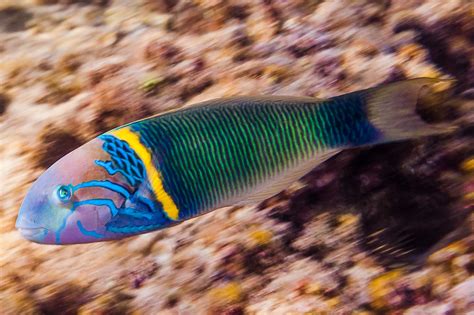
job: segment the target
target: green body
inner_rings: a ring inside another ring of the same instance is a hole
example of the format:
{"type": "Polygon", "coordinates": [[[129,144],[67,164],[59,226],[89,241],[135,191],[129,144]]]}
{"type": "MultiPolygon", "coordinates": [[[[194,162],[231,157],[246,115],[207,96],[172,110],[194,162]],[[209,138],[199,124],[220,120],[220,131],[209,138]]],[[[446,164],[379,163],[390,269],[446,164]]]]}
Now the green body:
{"type": "Polygon", "coordinates": [[[333,150],[374,142],[378,139],[379,133],[368,120],[363,92],[323,101],[309,98],[238,98],[209,103],[181,111],[173,112],[136,122],[128,126],[139,135],[142,143],[152,152],[155,166],[162,175],[164,188],[174,201],[179,210],[179,218],[183,219],[191,217],[218,207],[245,202],[248,197],[253,201],[252,195],[258,192],[264,197],[270,197],[265,193],[280,185],[271,181],[280,179],[280,174],[289,174],[312,160],[314,165],[318,158],[333,150]]]}
{"type": "Polygon", "coordinates": [[[61,159],[40,176],[26,196],[17,219],[17,226],[25,237],[36,242],[48,244],[69,244],[113,240],[169,227],[187,219],[224,206],[253,204],[277,194],[322,162],[343,149],[383,142],[395,141],[448,132],[451,128],[427,125],[417,114],[416,108],[424,93],[443,81],[423,78],[408,80],[356,92],[325,100],[287,97],[254,97],[223,99],[197,104],[192,107],[152,117],[116,128],[90,141],[61,159]]]}

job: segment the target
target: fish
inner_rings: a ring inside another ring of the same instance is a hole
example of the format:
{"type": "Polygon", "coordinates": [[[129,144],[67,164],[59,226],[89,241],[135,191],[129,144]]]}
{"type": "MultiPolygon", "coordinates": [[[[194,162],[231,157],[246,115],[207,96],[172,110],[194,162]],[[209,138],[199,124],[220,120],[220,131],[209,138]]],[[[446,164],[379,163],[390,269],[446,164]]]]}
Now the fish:
{"type": "Polygon", "coordinates": [[[23,200],[17,218],[16,227],[26,240],[44,244],[75,244],[117,240],[174,226],[184,221],[223,207],[254,205],[277,194],[319,165],[343,150],[441,134],[452,131],[450,127],[439,124],[429,124],[420,117],[417,108],[424,99],[432,99],[442,79],[418,78],[391,83],[325,99],[284,96],[243,96],[212,100],[164,113],[123,125],[100,135],[58,160],[35,181],[23,200]]]}

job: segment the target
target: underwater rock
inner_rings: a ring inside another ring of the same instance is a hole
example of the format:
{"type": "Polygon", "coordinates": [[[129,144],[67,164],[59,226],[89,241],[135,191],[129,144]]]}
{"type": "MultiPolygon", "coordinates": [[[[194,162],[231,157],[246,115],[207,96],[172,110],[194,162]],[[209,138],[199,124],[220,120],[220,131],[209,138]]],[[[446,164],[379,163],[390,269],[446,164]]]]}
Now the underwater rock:
{"type": "MultiPolygon", "coordinates": [[[[466,43],[465,47],[457,45],[450,45],[450,40],[455,36],[463,36],[464,33],[460,32],[463,24],[469,29],[468,23],[459,24],[459,20],[463,22],[467,21],[469,13],[465,12],[460,19],[444,19],[428,24],[423,23],[416,19],[412,19],[404,20],[394,27],[394,32],[398,33],[409,30],[417,32],[417,42],[428,50],[430,60],[445,72],[456,78],[459,82],[458,91],[461,91],[467,87],[471,87],[474,82],[468,75],[473,66],[469,57],[469,49],[470,45],[466,43]],[[466,15],[466,20],[464,18],[466,15]]],[[[468,32],[466,36],[471,36],[468,32]]]]}
{"type": "Polygon", "coordinates": [[[44,79],[46,86],[46,91],[44,95],[37,100],[38,103],[48,103],[53,105],[57,105],[66,102],[76,95],[79,94],[82,89],[82,86],[80,81],[72,77],[68,74],[58,71],[54,71],[44,79]]]}
{"type": "Polygon", "coordinates": [[[175,45],[169,41],[161,39],[155,39],[148,42],[144,49],[143,54],[145,60],[157,66],[175,64],[183,60],[184,57],[180,48],[175,45]]]}
{"type": "Polygon", "coordinates": [[[245,296],[242,286],[237,282],[230,282],[223,285],[216,287],[212,289],[208,292],[209,308],[217,311],[224,312],[225,309],[229,310],[229,307],[238,308],[235,304],[240,303],[245,296]]]}
{"type": "Polygon", "coordinates": [[[9,97],[6,94],[0,93],[0,116],[4,114],[5,114],[9,105],[11,101],[9,97]]]}
{"type": "Polygon", "coordinates": [[[128,275],[127,275],[131,284],[130,286],[135,289],[140,288],[146,280],[154,276],[159,268],[158,264],[156,262],[145,259],[142,263],[134,268],[134,270],[130,271],[128,275]]]}
{"type": "Polygon", "coordinates": [[[120,58],[108,58],[108,59],[97,61],[98,64],[91,68],[87,72],[87,82],[90,87],[94,87],[95,86],[104,80],[109,79],[119,74],[122,69],[126,67],[126,61],[120,58]]]}
{"type": "Polygon", "coordinates": [[[264,246],[269,245],[272,240],[273,236],[273,235],[272,231],[260,229],[262,230],[255,230],[250,233],[251,245],[260,246],[264,246]]]}
{"type": "Polygon", "coordinates": [[[443,264],[449,261],[451,261],[456,257],[460,256],[466,253],[468,249],[465,244],[461,241],[457,241],[459,242],[452,243],[445,247],[434,253],[428,258],[428,262],[434,264],[443,264]]]}
{"type": "Polygon", "coordinates": [[[474,277],[470,275],[470,277],[466,279],[462,282],[453,287],[449,292],[450,297],[452,298],[457,311],[460,312],[464,312],[472,309],[472,305],[474,304],[474,298],[472,294],[474,287],[474,277]]]}
{"type": "Polygon", "coordinates": [[[115,293],[106,293],[89,302],[84,304],[78,309],[77,314],[80,315],[107,315],[109,314],[113,315],[117,315],[127,313],[128,309],[126,303],[127,303],[126,298],[128,298],[115,293]]]}
{"type": "Polygon", "coordinates": [[[263,274],[267,269],[274,265],[283,260],[283,256],[281,252],[278,252],[278,248],[269,246],[258,246],[246,250],[243,255],[244,255],[242,265],[245,272],[249,274],[263,274]]]}
{"type": "Polygon", "coordinates": [[[25,30],[27,27],[27,23],[33,18],[33,14],[23,7],[17,6],[9,6],[11,7],[0,8],[0,32],[16,32],[25,30]]]}
{"type": "Polygon", "coordinates": [[[263,43],[271,40],[278,31],[279,31],[281,24],[270,16],[269,15],[259,11],[255,11],[250,14],[247,18],[245,22],[247,32],[250,38],[255,42],[259,42],[263,43]]]}
{"type": "Polygon", "coordinates": [[[423,305],[421,305],[410,307],[403,313],[409,315],[413,315],[424,314],[426,311],[430,314],[455,314],[456,312],[455,308],[452,303],[448,302],[447,303],[439,302],[434,302],[423,305]]]}
{"type": "Polygon", "coordinates": [[[189,32],[194,33],[200,33],[205,32],[211,30],[210,23],[206,23],[204,17],[204,10],[199,6],[191,2],[184,1],[180,1],[173,9],[173,15],[169,22],[169,29],[176,32],[185,33],[189,32]]]}
{"type": "Polygon", "coordinates": [[[106,6],[108,5],[110,1],[108,0],[34,0],[35,3],[41,5],[47,5],[60,4],[67,5],[78,4],[89,5],[106,6]]]}
{"type": "Polygon", "coordinates": [[[226,7],[226,15],[230,18],[234,18],[238,20],[245,20],[248,16],[249,14],[248,9],[249,9],[247,5],[245,4],[241,4],[235,3],[237,4],[232,4],[226,7]]]}
{"type": "Polygon", "coordinates": [[[53,314],[76,314],[81,305],[85,304],[87,297],[84,295],[86,288],[83,287],[74,283],[52,283],[39,288],[34,294],[34,296],[42,313],[53,314]]]}
{"type": "Polygon", "coordinates": [[[182,90],[180,94],[181,101],[185,101],[202,92],[213,84],[213,82],[212,78],[205,76],[201,77],[199,77],[194,80],[189,80],[183,79],[179,84],[179,86],[183,86],[182,90]]]}
{"type": "Polygon", "coordinates": [[[151,9],[152,10],[160,12],[167,13],[171,11],[179,2],[179,0],[145,0],[144,2],[144,6],[151,9]]]}
{"type": "Polygon", "coordinates": [[[15,314],[36,315],[44,314],[43,313],[35,302],[33,298],[28,293],[23,290],[0,290],[0,302],[2,313],[7,314],[15,314]]]}
{"type": "Polygon", "coordinates": [[[461,168],[462,170],[466,172],[474,172],[474,157],[472,157],[467,159],[462,163],[461,168]]]}
{"type": "Polygon", "coordinates": [[[393,305],[401,302],[396,300],[400,299],[396,292],[396,281],[402,278],[403,272],[396,269],[378,276],[370,282],[369,287],[369,291],[373,301],[372,303],[375,308],[382,310],[390,306],[396,306],[393,305]]]}
{"type": "Polygon", "coordinates": [[[72,133],[59,129],[53,126],[47,126],[40,134],[40,139],[42,146],[40,152],[36,157],[36,166],[46,169],[63,156],[83,144],[83,141],[78,137],[72,133]]]}
{"type": "Polygon", "coordinates": [[[315,29],[309,25],[289,23],[284,26],[283,31],[289,34],[281,38],[281,44],[282,48],[287,50],[296,57],[299,58],[309,54],[311,54],[319,50],[325,49],[333,45],[331,37],[324,33],[315,29]]]}
{"type": "Polygon", "coordinates": [[[139,89],[135,86],[128,84],[129,80],[123,75],[110,77],[106,80],[100,82],[94,87],[89,106],[93,109],[95,116],[91,122],[91,127],[95,129],[97,133],[105,132],[113,128],[120,120],[120,124],[124,124],[144,117],[150,114],[147,102],[139,89]],[[129,108],[135,108],[131,112],[129,108]]]}

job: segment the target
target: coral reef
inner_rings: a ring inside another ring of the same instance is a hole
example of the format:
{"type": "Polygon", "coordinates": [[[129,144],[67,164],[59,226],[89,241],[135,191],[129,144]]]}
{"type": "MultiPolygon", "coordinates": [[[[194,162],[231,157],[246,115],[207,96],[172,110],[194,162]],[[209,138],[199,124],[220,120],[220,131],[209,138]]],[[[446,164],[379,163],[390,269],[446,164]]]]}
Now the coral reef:
{"type": "Polygon", "coordinates": [[[0,3],[0,212],[0,314],[350,314],[438,314],[467,313],[473,310],[474,237],[472,232],[474,197],[474,25],[472,3],[466,0],[319,1],[301,0],[296,1],[102,0],[7,0],[0,3]],[[214,98],[235,95],[271,94],[309,96],[324,98],[397,80],[424,76],[457,79],[452,99],[437,108],[426,108],[423,117],[432,122],[448,122],[459,127],[453,134],[346,151],[327,161],[289,189],[255,207],[223,209],[189,221],[172,228],[116,242],[62,247],[36,245],[21,238],[14,228],[16,214],[28,186],[43,170],[69,151],[113,127],[154,114],[214,98]]]}

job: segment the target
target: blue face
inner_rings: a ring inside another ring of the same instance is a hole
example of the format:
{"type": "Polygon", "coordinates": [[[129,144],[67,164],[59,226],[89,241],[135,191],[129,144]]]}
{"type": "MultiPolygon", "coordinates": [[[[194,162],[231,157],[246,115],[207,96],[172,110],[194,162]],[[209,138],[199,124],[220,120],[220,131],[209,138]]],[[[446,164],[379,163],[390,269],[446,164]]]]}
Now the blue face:
{"type": "Polygon", "coordinates": [[[34,242],[46,244],[72,244],[114,240],[166,227],[174,223],[160,209],[160,204],[155,201],[150,192],[145,170],[140,160],[127,143],[106,134],[93,140],[62,158],[41,175],[28,192],[21,206],[16,226],[24,237],[34,242]]]}
{"type": "Polygon", "coordinates": [[[95,242],[101,240],[107,240],[125,237],[127,235],[108,232],[106,227],[116,213],[115,209],[124,203],[128,195],[124,195],[130,188],[121,176],[112,177],[106,170],[96,164],[95,160],[108,159],[107,154],[103,151],[100,139],[95,139],[64,157],[48,169],[32,186],[26,196],[21,206],[16,225],[23,236],[31,241],[48,244],[63,244],[95,242]]]}

